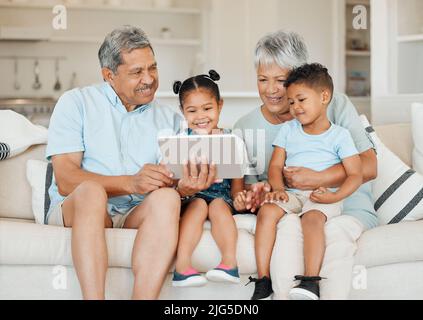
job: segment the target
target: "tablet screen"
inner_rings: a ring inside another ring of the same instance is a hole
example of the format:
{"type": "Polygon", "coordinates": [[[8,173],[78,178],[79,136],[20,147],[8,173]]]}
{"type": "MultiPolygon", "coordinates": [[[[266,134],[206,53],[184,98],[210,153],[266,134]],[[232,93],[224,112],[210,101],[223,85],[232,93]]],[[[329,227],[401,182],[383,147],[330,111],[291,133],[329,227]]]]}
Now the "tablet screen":
{"type": "Polygon", "coordinates": [[[159,138],[159,142],[162,158],[161,162],[167,166],[174,174],[176,179],[182,178],[183,172],[183,165],[189,161],[200,164],[202,159],[210,164],[213,163],[217,166],[217,179],[226,179],[243,178],[245,171],[245,167],[248,166],[244,143],[240,138],[232,134],[226,134],[224,135],[203,135],[181,136],[172,136],[159,138]]]}

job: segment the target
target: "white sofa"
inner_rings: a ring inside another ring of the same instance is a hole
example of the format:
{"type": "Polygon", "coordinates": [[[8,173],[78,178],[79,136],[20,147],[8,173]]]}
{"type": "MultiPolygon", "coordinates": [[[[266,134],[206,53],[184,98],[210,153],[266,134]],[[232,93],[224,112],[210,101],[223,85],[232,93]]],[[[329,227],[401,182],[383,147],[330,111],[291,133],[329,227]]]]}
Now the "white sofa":
{"type": "MultiPolygon", "coordinates": [[[[31,206],[31,189],[26,178],[26,163],[28,159],[43,159],[45,146],[34,146],[19,156],[0,162],[0,299],[80,299],[81,295],[78,281],[72,265],[71,250],[71,234],[70,229],[35,224],[31,206]]],[[[378,227],[364,233],[358,241],[358,247],[355,257],[355,264],[366,267],[367,272],[367,290],[351,289],[350,299],[423,299],[423,221],[378,227]]],[[[238,218],[239,233],[238,252],[239,266],[242,280],[240,285],[226,285],[210,283],[201,288],[173,288],[170,283],[171,271],[163,287],[160,298],[165,299],[249,299],[254,289],[254,285],[244,286],[248,281],[248,276],[255,274],[254,239],[251,216],[238,218]]],[[[110,267],[107,274],[106,297],[110,299],[130,299],[133,278],[130,266],[132,246],[136,230],[106,230],[110,267]]],[[[391,150],[395,152],[406,164],[411,165],[412,143],[410,126],[406,123],[375,128],[379,136],[391,150]]],[[[205,230],[193,258],[193,266],[204,272],[215,266],[219,261],[219,253],[209,230],[205,230]]]]}

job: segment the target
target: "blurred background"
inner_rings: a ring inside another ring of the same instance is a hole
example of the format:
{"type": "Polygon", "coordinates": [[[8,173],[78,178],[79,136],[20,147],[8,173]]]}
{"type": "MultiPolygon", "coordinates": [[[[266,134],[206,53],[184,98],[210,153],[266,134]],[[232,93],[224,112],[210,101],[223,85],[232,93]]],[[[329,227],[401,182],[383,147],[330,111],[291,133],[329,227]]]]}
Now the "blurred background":
{"type": "Polygon", "coordinates": [[[226,104],[221,119],[222,127],[261,104],[256,89],[256,77],[253,62],[254,47],[258,39],[266,33],[280,29],[295,31],[303,36],[309,49],[311,62],[319,62],[327,66],[335,81],[336,90],[348,94],[360,113],[366,114],[376,124],[410,121],[409,103],[423,100],[423,0],[206,0],[0,0],[0,109],[12,109],[25,115],[35,123],[48,126],[50,115],[58,98],[64,91],[102,81],[97,53],[105,35],[118,26],[129,24],[141,27],[151,39],[159,65],[160,85],[157,98],[177,109],[177,101],[171,90],[173,81],[216,68],[221,75],[220,87],[226,104]],[[66,25],[66,29],[54,29],[53,22],[66,25]],[[65,11],[66,20],[60,19],[65,11]]]}

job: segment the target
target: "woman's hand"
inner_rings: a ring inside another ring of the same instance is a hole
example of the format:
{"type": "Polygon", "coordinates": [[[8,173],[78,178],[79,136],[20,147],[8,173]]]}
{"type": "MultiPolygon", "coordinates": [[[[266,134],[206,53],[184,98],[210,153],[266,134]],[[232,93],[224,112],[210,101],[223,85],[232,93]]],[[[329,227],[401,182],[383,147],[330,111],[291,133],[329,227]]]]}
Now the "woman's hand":
{"type": "Polygon", "coordinates": [[[312,192],[310,196],[310,200],[317,203],[326,204],[330,204],[338,202],[341,200],[337,195],[337,194],[332,192],[326,188],[322,187],[321,187],[316,190],[312,192]]]}
{"type": "Polygon", "coordinates": [[[200,166],[200,172],[198,172],[197,163],[195,162],[190,162],[184,165],[183,176],[179,181],[177,187],[178,191],[182,197],[190,196],[207,189],[216,181],[217,170],[214,164],[209,165],[207,162],[203,160],[200,166]]]}
{"type": "Polygon", "coordinates": [[[290,188],[301,190],[313,190],[317,189],[322,185],[321,180],[320,172],[315,171],[307,168],[301,167],[287,167],[283,169],[283,174],[285,181],[286,185],[290,188]]]}
{"type": "Polygon", "coordinates": [[[289,201],[289,197],[285,190],[275,190],[277,191],[269,192],[265,195],[264,200],[262,203],[262,205],[266,203],[272,203],[280,201],[286,203],[289,201]]]}

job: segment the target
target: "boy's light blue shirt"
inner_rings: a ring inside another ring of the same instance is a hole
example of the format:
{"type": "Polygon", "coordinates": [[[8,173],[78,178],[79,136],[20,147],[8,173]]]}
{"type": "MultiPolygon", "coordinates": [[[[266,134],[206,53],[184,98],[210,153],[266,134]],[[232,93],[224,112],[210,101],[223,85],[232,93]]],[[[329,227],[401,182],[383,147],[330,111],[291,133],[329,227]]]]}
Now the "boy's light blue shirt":
{"type": "MultiPolygon", "coordinates": [[[[274,125],[268,122],[264,117],[259,107],[237,121],[234,127],[234,131],[240,130],[243,135],[250,161],[254,163],[256,158],[264,157],[264,164],[260,167],[264,168],[255,176],[245,176],[245,183],[250,184],[268,180],[268,166],[272,155],[273,149],[272,145],[283,124],[274,125]],[[265,134],[264,150],[258,150],[257,145],[263,139],[258,139],[259,135],[259,130],[263,130],[265,134]],[[253,139],[246,139],[248,132],[252,135],[253,139]]],[[[370,149],[376,149],[367,133],[362,126],[359,116],[354,106],[346,95],[339,93],[335,93],[327,111],[328,119],[333,123],[346,129],[350,132],[355,145],[360,154],[370,149]]],[[[367,230],[377,226],[378,222],[373,206],[374,202],[371,191],[371,182],[364,184],[351,196],[346,199],[343,204],[343,214],[351,215],[359,219],[367,230]]]]}
{"type": "Polygon", "coordinates": [[[320,172],[342,162],[342,160],[358,154],[357,150],[350,134],[347,130],[339,126],[332,124],[330,128],[323,133],[318,135],[310,135],[305,132],[300,122],[296,120],[292,120],[283,124],[276,138],[273,143],[273,146],[283,148],[286,152],[286,158],[285,165],[288,167],[305,167],[320,172]]]}
{"type": "MultiPolygon", "coordinates": [[[[71,90],[63,94],[56,105],[50,121],[46,154],[48,161],[54,155],[79,152],[83,152],[82,169],[89,172],[107,176],[135,175],[146,164],[158,164],[160,153],[157,138],[159,134],[168,135],[178,134],[181,126],[182,116],[176,113],[170,108],[159,104],[155,101],[137,108],[133,112],[128,112],[111,86],[107,82],[100,84],[71,90]]],[[[132,207],[141,203],[144,197],[141,195],[135,194],[110,198],[108,202],[108,211],[110,215],[123,214],[132,207]]],[[[65,199],[59,192],[54,180],[49,190],[50,200],[50,210],[65,199]]]]}

